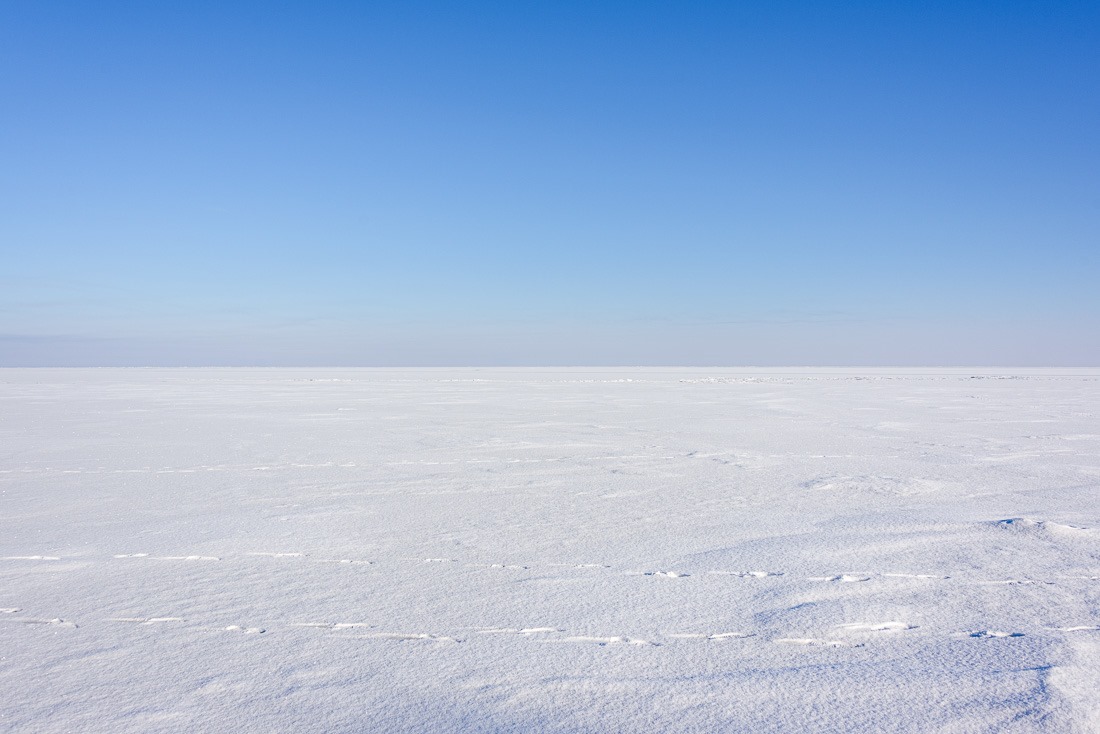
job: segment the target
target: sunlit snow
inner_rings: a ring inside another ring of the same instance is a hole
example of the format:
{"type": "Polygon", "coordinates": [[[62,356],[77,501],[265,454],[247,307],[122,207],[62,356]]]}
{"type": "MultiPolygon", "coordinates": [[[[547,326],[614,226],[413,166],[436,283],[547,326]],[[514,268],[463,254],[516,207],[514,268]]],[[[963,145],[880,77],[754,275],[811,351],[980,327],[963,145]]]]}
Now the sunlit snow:
{"type": "Polygon", "coordinates": [[[467,370],[0,370],[0,729],[39,732],[383,732],[414,731],[666,732],[1097,731],[1100,718],[1100,370],[467,370]]]}

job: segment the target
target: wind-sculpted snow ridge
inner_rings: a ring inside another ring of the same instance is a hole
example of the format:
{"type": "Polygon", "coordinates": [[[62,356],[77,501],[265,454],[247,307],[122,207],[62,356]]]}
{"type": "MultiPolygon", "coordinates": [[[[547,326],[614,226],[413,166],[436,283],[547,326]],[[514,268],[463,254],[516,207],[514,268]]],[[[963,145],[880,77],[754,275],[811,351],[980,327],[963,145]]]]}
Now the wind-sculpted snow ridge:
{"type": "Polygon", "coordinates": [[[213,732],[332,731],[545,732],[1095,732],[1100,723],[1100,373],[1095,371],[602,369],[596,370],[7,370],[0,382],[0,647],[0,722],[10,731],[213,732]]]}
{"type": "Polygon", "coordinates": [[[1068,524],[1022,517],[1000,520],[995,524],[999,529],[1023,533],[1027,533],[1055,538],[1080,539],[1091,539],[1100,540],[1100,534],[1094,529],[1068,524]]]}

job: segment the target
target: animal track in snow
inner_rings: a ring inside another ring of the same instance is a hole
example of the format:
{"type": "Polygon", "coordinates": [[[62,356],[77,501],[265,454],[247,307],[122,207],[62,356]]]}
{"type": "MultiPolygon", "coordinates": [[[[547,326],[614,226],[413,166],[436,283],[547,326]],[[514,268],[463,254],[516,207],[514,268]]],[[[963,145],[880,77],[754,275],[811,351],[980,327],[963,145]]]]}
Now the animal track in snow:
{"type": "Polygon", "coordinates": [[[111,618],[107,621],[147,625],[177,622],[184,622],[184,618],[174,617],[126,617],[122,618],[111,618]]]}
{"type": "Polygon", "coordinates": [[[117,559],[136,558],[152,560],[173,561],[220,561],[221,557],[196,555],[180,556],[153,556],[147,553],[136,553],[134,554],[117,554],[113,557],[117,559]]]}
{"type": "Polygon", "coordinates": [[[267,630],[257,627],[244,627],[237,625],[231,625],[224,628],[225,631],[231,631],[240,632],[244,634],[264,634],[267,630]]]}
{"type": "Polygon", "coordinates": [[[816,647],[831,647],[835,648],[846,647],[859,647],[863,644],[854,644],[849,642],[838,640],[832,640],[817,638],[779,638],[774,640],[776,643],[785,644],[816,647]]]}
{"type": "Polygon", "coordinates": [[[1040,581],[1029,579],[1007,579],[1003,580],[979,581],[974,583],[981,585],[1003,585],[1007,586],[1026,585],[1033,585],[1038,584],[1053,585],[1054,582],[1044,581],[1040,581]]]}
{"type": "Polygon", "coordinates": [[[892,621],[887,622],[871,623],[857,622],[837,625],[837,629],[853,632],[868,632],[897,631],[913,629],[916,627],[903,622],[892,621]]]}
{"type": "Polygon", "coordinates": [[[494,564],[472,563],[468,563],[464,566],[475,568],[508,569],[506,570],[529,570],[531,566],[512,564],[494,564]]]}
{"type": "Polygon", "coordinates": [[[337,630],[357,628],[371,628],[377,626],[373,624],[364,622],[345,622],[341,623],[319,622],[306,622],[302,623],[291,623],[291,627],[317,628],[326,629],[337,630]]]}
{"type": "Polygon", "coordinates": [[[968,633],[969,638],[985,639],[1002,638],[1014,638],[1023,637],[1025,633],[1017,632],[1009,632],[993,630],[981,630],[968,633]]]}
{"type": "Polygon", "coordinates": [[[1100,630],[1100,626],[1090,625],[1084,625],[1080,626],[1060,627],[1050,628],[1055,631],[1066,632],[1091,631],[1096,631],[1100,630]]]}
{"type": "Polygon", "coordinates": [[[221,561],[220,557],[195,555],[189,555],[185,556],[164,556],[150,557],[154,560],[177,561],[221,561]]]}
{"type": "Polygon", "coordinates": [[[657,644],[643,639],[620,636],[603,637],[593,636],[573,636],[564,638],[563,637],[562,642],[570,642],[593,643],[600,646],[615,645],[623,644],[627,645],[644,646],[657,646],[657,644]]]}
{"type": "Polygon", "coordinates": [[[762,578],[782,576],[783,572],[757,571],[709,571],[708,574],[713,575],[729,576],[743,578],[762,578]]]}
{"type": "Polygon", "coordinates": [[[750,633],[734,632],[724,632],[722,633],[677,633],[667,634],[668,637],[676,639],[698,639],[710,641],[722,641],[736,639],[742,639],[754,636],[750,633]]]}
{"type": "Polygon", "coordinates": [[[74,628],[78,627],[75,623],[59,618],[54,618],[50,619],[42,618],[18,617],[1,617],[0,621],[28,625],[44,625],[74,628]]]}
{"type": "Polygon", "coordinates": [[[820,577],[811,577],[808,579],[812,581],[835,582],[849,583],[856,582],[862,582],[870,580],[870,577],[856,574],[843,574],[841,575],[836,575],[820,577]]]}
{"type": "Polygon", "coordinates": [[[341,564],[348,565],[372,565],[376,562],[369,560],[345,559],[317,559],[316,562],[319,563],[341,564]]]}
{"type": "Polygon", "coordinates": [[[897,573],[883,573],[882,576],[888,578],[907,578],[925,580],[945,580],[951,578],[947,575],[925,574],[897,573]]]}
{"type": "Polygon", "coordinates": [[[531,628],[476,628],[477,634],[504,634],[524,636],[532,636],[538,634],[548,634],[559,633],[564,630],[552,627],[533,627],[531,628]]]}
{"type": "Polygon", "coordinates": [[[689,577],[691,574],[679,572],[658,570],[660,571],[628,572],[627,575],[640,575],[650,577],[679,578],[689,577]]]}
{"type": "Polygon", "coordinates": [[[7,614],[12,614],[20,611],[21,608],[13,607],[11,608],[0,608],[0,613],[7,614]]]}
{"type": "Polygon", "coordinates": [[[251,552],[245,555],[254,556],[276,558],[302,557],[306,554],[299,552],[251,552]]]}
{"type": "Polygon", "coordinates": [[[350,636],[353,639],[370,639],[389,640],[401,642],[416,641],[429,641],[449,643],[458,643],[460,641],[452,637],[427,633],[383,632],[374,632],[365,634],[350,636]]]}
{"type": "Polygon", "coordinates": [[[7,556],[0,558],[0,560],[16,560],[39,561],[58,561],[62,558],[54,556],[34,555],[29,555],[25,556],[7,556]]]}

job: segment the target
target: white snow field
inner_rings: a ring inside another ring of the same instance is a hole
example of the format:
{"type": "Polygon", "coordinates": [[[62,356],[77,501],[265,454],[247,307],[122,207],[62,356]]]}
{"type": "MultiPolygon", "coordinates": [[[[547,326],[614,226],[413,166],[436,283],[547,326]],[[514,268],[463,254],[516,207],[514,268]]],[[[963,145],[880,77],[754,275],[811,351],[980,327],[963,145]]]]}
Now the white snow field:
{"type": "Polygon", "coordinates": [[[24,732],[1100,732],[1100,371],[604,369],[332,370],[8,370],[0,370],[0,730],[24,732]]]}

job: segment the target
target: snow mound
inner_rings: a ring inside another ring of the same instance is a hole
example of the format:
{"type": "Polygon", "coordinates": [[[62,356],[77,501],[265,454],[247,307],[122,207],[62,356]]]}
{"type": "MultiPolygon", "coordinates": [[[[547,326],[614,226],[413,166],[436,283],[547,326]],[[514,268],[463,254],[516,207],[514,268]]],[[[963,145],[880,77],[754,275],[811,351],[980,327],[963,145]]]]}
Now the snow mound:
{"type": "Polygon", "coordinates": [[[996,521],[995,526],[1000,529],[1015,532],[1046,536],[1073,538],[1085,538],[1095,536],[1095,529],[1087,528],[1073,525],[1023,517],[1017,517],[996,521]]]}

